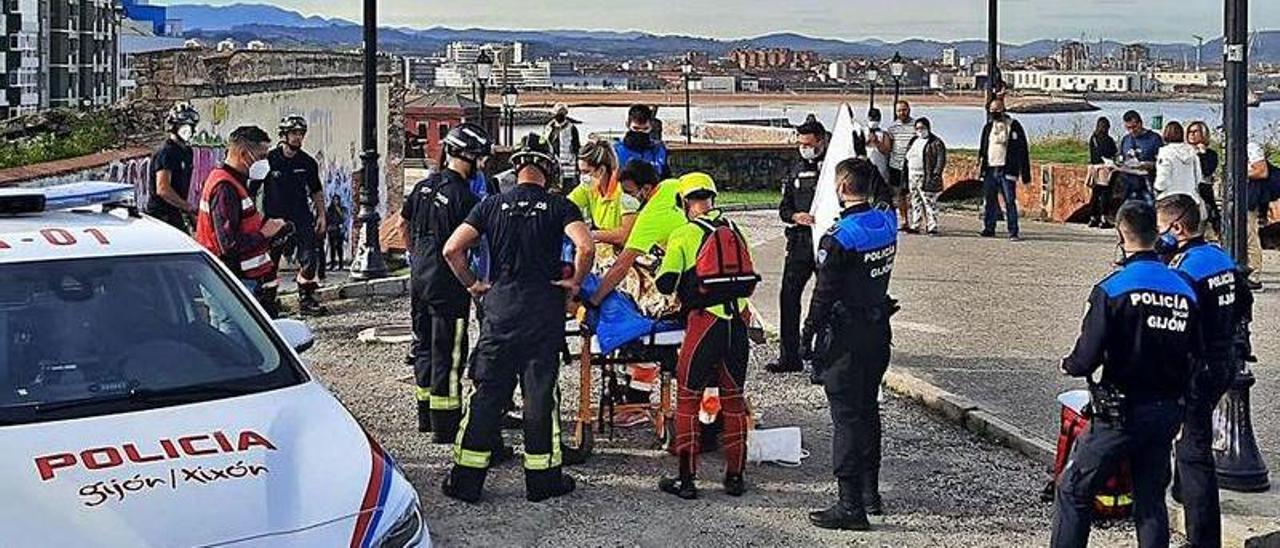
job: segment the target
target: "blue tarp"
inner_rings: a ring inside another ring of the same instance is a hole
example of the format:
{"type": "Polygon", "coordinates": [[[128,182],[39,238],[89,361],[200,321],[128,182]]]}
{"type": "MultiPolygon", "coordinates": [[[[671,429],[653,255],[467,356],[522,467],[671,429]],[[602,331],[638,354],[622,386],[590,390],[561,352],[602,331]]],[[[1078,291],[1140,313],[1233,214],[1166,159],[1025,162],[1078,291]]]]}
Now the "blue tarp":
{"type": "MultiPolygon", "coordinates": [[[[631,341],[654,333],[679,330],[683,328],[679,322],[654,319],[643,315],[632,298],[614,289],[607,295],[598,309],[588,309],[586,324],[594,333],[599,343],[601,353],[609,354],[631,341]]],[[[595,273],[584,278],[580,295],[584,300],[593,295],[600,282],[595,273]]]]}

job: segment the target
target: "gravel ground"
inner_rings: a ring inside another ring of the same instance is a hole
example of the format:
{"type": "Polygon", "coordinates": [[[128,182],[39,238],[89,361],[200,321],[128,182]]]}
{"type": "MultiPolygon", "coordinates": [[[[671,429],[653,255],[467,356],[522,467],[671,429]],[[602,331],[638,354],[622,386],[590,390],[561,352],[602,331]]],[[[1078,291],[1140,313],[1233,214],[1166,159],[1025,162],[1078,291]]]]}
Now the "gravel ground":
{"type": "MultiPolygon", "coordinates": [[[[830,421],[823,394],[802,375],[774,376],[763,372],[763,364],[773,357],[774,345],[755,346],[747,391],[764,427],[800,425],[810,456],[800,468],[748,465],[749,494],[738,499],[724,495],[717,481],[723,469],[719,455],[710,455],[702,462],[702,499],[685,502],[656,491],[656,477],[674,472],[675,462],[663,452],[651,449],[648,430],[621,431],[613,441],[598,435],[595,456],[588,464],[568,469],[580,481],[576,493],[537,505],[524,500],[522,472],[517,460],[491,472],[483,503],[469,506],[440,495],[439,482],[449,463],[448,447],[429,444],[429,437],[415,432],[410,369],[403,364],[404,346],[359,343],[355,334],[368,327],[407,320],[407,299],[332,303],[330,316],[311,321],[319,341],[306,357],[312,369],[399,461],[420,493],[435,544],[443,546],[582,546],[747,545],[1007,546],[1047,544],[1051,507],[1038,499],[1047,476],[1044,468],[1006,449],[988,443],[934,417],[912,403],[891,397],[884,404],[884,459],[882,489],[889,516],[873,519],[873,533],[826,532],[808,525],[805,512],[828,504],[836,494],[830,471],[830,421]]],[[[1131,526],[1094,531],[1094,545],[1133,545],[1131,526]]],[[[576,365],[562,371],[566,429],[577,398],[576,365]]],[[[519,432],[506,432],[508,443],[518,444],[519,432]]]]}

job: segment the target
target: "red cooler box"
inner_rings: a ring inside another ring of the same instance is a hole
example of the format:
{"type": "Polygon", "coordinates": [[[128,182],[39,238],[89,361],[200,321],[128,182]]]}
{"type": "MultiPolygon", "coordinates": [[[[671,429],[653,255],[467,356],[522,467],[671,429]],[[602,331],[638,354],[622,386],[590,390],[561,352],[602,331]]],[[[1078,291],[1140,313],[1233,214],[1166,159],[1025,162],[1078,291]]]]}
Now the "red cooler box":
{"type": "MultiPolygon", "coordinates": [[[[1060,394],[1058,400],[1061,404],[1060,431],[1057,444],[1053,474],[1056,484],[1069,458],[1076,441],[1086,431],[1090,420],[1085,410],[1091,398],[1087,390],[1074,390],[1060,394]]],[[[1095,517],[1102,519],[1125,519],[1131,515],[1133,501],[1132,497],[1133,489],[1129,463],[1127,459],[1123,459],[1095,496],[1094,503],[1095,517]]]]}

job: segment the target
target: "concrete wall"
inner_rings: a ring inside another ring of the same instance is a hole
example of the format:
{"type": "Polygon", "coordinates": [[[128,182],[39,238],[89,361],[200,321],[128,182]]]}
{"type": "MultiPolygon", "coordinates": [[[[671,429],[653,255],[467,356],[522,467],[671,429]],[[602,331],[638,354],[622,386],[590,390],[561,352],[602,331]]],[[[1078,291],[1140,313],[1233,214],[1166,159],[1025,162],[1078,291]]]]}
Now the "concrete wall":
{"type": "Polygon", "coordinates": [[[669,165],[675,175],[696,171],[706,172],[715,180],[720,188],[738,190],[779,190],[782,184],[792,176],[791,172],[799,158],[795,145],[697,144],[687,145],[670,143],[669,165]]]}

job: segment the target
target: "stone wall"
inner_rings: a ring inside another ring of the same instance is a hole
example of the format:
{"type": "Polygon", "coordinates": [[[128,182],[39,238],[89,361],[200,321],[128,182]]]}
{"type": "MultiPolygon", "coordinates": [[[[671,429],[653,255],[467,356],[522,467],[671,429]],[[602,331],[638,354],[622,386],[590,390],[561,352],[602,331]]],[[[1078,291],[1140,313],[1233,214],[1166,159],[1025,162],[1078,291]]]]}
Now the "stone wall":
{"type": "Polygon", "coordinates": [[[703,144],[695,143],[691,145],[670,144],[669,166],[674,174],[681,174],[696,171],[706,172],[715,180],[720,188],[736,190],[778,190],[791,176],[799,157],[794,145],[784,144],[757,145],[753,144],[703,144]]]}
{"type": "MultiPolygon", "coordinates": [[[[1088,167],[1080,165],[1043,164],[1032,162],[1032,181],[1028,184],[1018,184],[1017,196],[1020,214],[1027,218],[1059,222],[1080,221],[1085,214],[1090,196],[1090,190],[1085,184],[1088,167]]],[[[955,154],[949,156],[944,178],[943,200],[982,197],[982,184],[979,177],[976,157],[970,154],[955,154]]]]}

